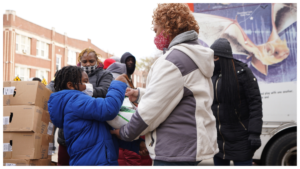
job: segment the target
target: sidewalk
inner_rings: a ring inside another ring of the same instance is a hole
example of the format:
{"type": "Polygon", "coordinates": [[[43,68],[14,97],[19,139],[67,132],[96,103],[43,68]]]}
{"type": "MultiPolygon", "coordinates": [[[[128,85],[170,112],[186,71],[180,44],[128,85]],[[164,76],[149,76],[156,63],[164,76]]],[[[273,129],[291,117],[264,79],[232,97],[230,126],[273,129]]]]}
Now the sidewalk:
{"type": "Polygon", "coordinates": [[[214,166],[212,157],[211,159],[201,161],[198,165],[199,166],[214,166]]]}
{"type": "MultiPolygon", "coordinates": [[[[212,158],[208,160],[204,160],[197,165],[199,166],[214,166],[213,159],[212,158]]],[[[230,166],[234,166],[233,163],[233,161],[231,161],[230,164],[230,166]]],[[[257,165],[253,163],[253,166],[257,166],[257,165]]]]}

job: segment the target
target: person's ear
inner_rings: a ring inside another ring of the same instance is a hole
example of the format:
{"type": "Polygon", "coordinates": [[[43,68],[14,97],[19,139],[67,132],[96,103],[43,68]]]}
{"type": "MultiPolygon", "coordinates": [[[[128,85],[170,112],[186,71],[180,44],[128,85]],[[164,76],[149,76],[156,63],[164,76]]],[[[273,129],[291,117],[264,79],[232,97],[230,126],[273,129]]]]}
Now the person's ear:
{"type": "Polygon", "coordinates": [[[74,87],[72,82],[67,82],[67,88],[71,90],[75,90],[75,87],[74,87]]]}

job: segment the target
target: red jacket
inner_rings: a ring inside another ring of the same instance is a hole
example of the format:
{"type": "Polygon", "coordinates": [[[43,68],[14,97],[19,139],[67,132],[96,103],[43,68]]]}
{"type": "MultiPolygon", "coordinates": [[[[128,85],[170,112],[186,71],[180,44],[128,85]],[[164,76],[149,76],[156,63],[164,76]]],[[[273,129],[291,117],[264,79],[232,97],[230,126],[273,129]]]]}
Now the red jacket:
{"type": "MultiPolygon", "coordinates": [[[[118,160],[119,166],[151,166],[152,164],[152,160],[149,155],[145,156],[138,155],[138,154],[132,151],[126,149],[120,148],[119,149],[119,156],[118,160]]],[[[144,139],[145,139],[143,135],[142,137],[144,139]]]]}

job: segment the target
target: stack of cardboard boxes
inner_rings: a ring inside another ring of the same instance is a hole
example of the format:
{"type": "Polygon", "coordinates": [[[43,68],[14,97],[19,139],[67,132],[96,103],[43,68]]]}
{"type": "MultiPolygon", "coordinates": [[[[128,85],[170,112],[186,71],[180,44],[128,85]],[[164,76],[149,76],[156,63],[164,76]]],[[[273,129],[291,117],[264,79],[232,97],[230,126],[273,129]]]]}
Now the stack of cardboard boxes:
{"type": "Polygon", "coordinates": [[[6,166],[47,165],[51,165],[51,160],[53,147],[54,133],[54,127],[50,119],[47,103],[51,94],[50,90],[46,88],[44,84],[36,81],[11,81],[9,82],[4,82],[3,91],[3,103],[4,107],[3,116],[3,165],[6,166]]]}

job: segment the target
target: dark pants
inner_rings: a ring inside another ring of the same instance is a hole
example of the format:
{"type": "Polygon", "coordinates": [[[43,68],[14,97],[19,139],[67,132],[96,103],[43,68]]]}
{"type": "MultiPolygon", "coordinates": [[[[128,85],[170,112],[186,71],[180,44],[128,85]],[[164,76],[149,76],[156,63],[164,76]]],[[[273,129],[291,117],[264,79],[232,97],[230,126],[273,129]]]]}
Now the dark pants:
{"type": "Polygon", "coordinates": [[[67,147],[60,145],[59,144],[58,155],[58,164],[56,165],[61,166],[69,166],[69,163],[70,157],[67,151],[67,147]]]}
{"type": "Polygon", "coordinates": [[[169,162],[157,160],[154,160],[153,166],[196,166],[202,161],[194,162],[169,162]]]}
{"type": "MultiPolygon", "coordinates": [[[[230,160],[224,159],[222,159],[216,156],[214,156],[214,165],[217,166],[229,166],[230,164],[230,160]]],[[[237,161],[233,160],[234,164],[234,166],[252,166],[252,158],[251,160],[243,161],[237,161]]]]}

